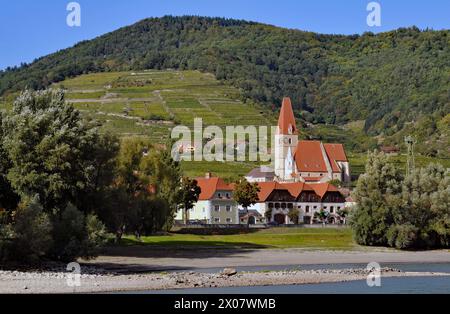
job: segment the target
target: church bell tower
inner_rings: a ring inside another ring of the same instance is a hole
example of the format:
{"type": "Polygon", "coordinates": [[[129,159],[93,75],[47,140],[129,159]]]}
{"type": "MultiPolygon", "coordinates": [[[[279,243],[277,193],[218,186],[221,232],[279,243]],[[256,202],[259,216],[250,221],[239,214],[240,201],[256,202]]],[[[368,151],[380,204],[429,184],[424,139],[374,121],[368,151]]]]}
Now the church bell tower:
{"type": "Polygon", "coordinates": [[[298,132],[290,98],[285,97],[283,100],[279,118],[277,130],[275,136],[275,166],[274,164],[275,175],[279,181],[290,181],[293,179],[291,175],[295,170],[295,163],[294,156],[298,142],[298,132]]]}

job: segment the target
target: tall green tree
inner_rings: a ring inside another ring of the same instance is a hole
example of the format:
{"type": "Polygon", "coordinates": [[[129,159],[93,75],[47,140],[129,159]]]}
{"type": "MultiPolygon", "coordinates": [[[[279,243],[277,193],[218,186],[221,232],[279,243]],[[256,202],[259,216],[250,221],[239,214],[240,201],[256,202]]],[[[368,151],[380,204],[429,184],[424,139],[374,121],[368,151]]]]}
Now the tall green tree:
{"type": "Polygon", "coordinates": [[[431,164],[424,168],[418,168],[413,171],[403,180],[396,169],[383,154],[370,154],[365,173],[359,180],[354,194],[357,204],[351,215],[351,223],[357,243],[368,245],[378,245],[389,246],[401,249],[449,248],[450,240],[450,173],[440,165],[431,164]]]}
{"type": "Polygon", "coordinates": [[[64,92],[60,90],[48,90],[35,92],[28,90],[20,95],[14,103],[12,113],[3,118],[3,148],[11,163],[6,176],[12,187],[19,195],[38,195],[39,201],[47,212],[58,211],[66,207],[69,202],[77,204],[80,209],[85,210],[91,207],[89,202],[80,202],[86,195],[92,196],[97,192],[102,180],[104,165],[109,163],[115,156],[115,149],[111,139],[105,140],[104,136],[99,133],[98,122],[84,119],[79,111],[65,101],[64,92]]]}
{"type": "Polygon", "coordinates": [[[108,193],[110,197],[107,208],[99,215],[106,221],[110,231],[115,233],[118,240],[125,233],[135,233],[138,237],[143,234],[148,234],[165,229],[170,229],[173,222],[173,217],[179,203],[181,178],[181,171],[178,163],[173,160],[165,147],[155,147],[151,141],[145,138],[127,138],[122,140],[117,160],[115,179],[108,193]]]}
{"type": "Polygon", "coordinates": [[[184,177],[182,180],[181,184],[179,200],[183,211],[183,223],[186,225],[188,221],[188,213],[190,209],[192,209],[196,202],[198,202],[201,193],[201,189],[198,185],[197,180],[184,177]]]}
{"type": "Polygon", "coordinates": [[[450,243],[450,176],[442,166],[437,164],[429,164],[427,167],[414,170],[410,175],[406,177],[403,183],[401,193],[399,194],[396,202],[392,202],[388,205],[392,207],[393,217],[393,223],[388,232],[388,245],[402,249],[415,248],[448,247],[450,243]]]}
{"type": "Polygon", "coordinates": [[[180,199],[182,196],[182,171],[179,163],[172,158],[169,148],[173,146],[169,141],[164,148],[159,150],[155,160],[155,166],[156,170],[152,180],[155,187],[157,187],[157,192],[158,196],[166,201],[168,207],[167,219],[164,228],[167,232],[172,228],[177,210],[180,203],[180,199]]]}
{"type": "Polygon", "coordinates": [[[4,132],[3,121],[6,115],[3,111],[0,111],[0,210],[4,209],[10,211],[16,208],[20,200],[19,196],[15,192],[7,178],[7,174],[11,166],[11,163],[6,151],[4,150],[3,146],[4,132]]]}
{"type": "Polygon", "coordinates": [[[360,176],[355,190],[353,196],[357,204],[352,213],[351,221],[353,228],[355,240],[360,244],[367,245],[384,245],[387,241],[387,232],[393,221],[392,208],[386,205],[401,191],[402,177],[401,172],[393,164],[388,162],[388,157],[382,153],[374,152],[368,154],[365,170],[364,174],[360,176]]]}
{"type": "MultiPolygon", "coordinates": [[[[237,203],[241,205],[248,214],[248,207],[253,205],[257,203],[259,199],[258,193],[260,192],[260,188],[257,183],[251,183],[246,180],[247,179],[243,179],[237,182],[236,181],[233,194],[233,198],[237,203]]],[[[247,219],[247,227],[249,224],[249,219],[247,219]]]]}

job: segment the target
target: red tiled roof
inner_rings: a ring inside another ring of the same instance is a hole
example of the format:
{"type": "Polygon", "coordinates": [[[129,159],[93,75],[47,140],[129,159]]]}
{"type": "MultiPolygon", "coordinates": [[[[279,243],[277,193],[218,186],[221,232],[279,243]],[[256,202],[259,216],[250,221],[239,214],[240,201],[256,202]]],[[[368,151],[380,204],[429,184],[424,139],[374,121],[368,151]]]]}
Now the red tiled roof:
{"type": "Polygon", "coordinates": [[[305,183],[303,182],[297,182],[295,183],[287,183],[281,184],[284,188],[288,190],[291,195],[297,198],[305,188],[307,188],[305,183]]]}
{"type": "Polygon", "coordinates": [[[216,191],[233,191],[234,185],[228,184],[226,184],[223,180],[223,179],[217,177],[213,177],[211,178],[196,178],[198,185],[201,189],[201,193],[199,197],[199,200],[207,200],[211,199],[216,191]]]}
{"type": "Polygon", "coordinates": [[[324,159],[319,141],[299,141],[296,150],[294,157],[297,166],[298,172],[327,172],[327,168],[324,159]]]}
{"type": "Polygon", "coordinates": [[[280,190],[287,190],[282,185],[277,182],[259,182],[258,185],[260,188],[260,192],[258,193],[259,201],[260,202],[265,202],[272,192],[277,189],[280,190]]]}
{"type": "Polygon", "coordinates": [[[311,186],[314,190],[318,196],[319,195],[321,198],[328,192],[339,192],[337,188],[329,183],[319,183],[317,184],[312,184],[311,186]]]}
{"type": "Polygon", "coordinates": [[[289,183],[267,182],[260,182],[258,184],[260,188],[259,198],[259,202],[265,202],[270,195],[274,190],[287,190],[292,196],[296,198],[304,191],[313,191],[321,198],[328,192],[339,192],[339,190],[334,186],[328,183],[309,184],[302,182],[289,183]]]}
{"type": "Polygon", "coordinates": [[[286,97],[283,100],[278,123],[280,134],[289,134],[289,126],[293,127],[292,128],[292,134],[298,134],[294,115],[290,98],[286,97]]]}
{"type": "Polygon", "coordinates": [[[332,167],[333,172],[340,172],[340,169],[337,164],[336,161],[340,161],[347,162],[348,160],[346,154],[345,155],[345,150],[342,144],[324,144],[324,147],[328,158],[332,167]]]}

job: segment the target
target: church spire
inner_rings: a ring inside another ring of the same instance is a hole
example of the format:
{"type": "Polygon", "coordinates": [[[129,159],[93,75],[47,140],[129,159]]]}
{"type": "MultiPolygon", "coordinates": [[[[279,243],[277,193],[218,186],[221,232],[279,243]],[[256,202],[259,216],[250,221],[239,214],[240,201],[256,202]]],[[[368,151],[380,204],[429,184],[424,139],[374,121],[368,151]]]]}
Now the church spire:
{"type": "Polygon", "coordinates": [[[298,134],[294,115],[290,98],[286,96],[283,100],[278,123],[279,130],[280,134],[288,135],[291,134],[298,134]]]}

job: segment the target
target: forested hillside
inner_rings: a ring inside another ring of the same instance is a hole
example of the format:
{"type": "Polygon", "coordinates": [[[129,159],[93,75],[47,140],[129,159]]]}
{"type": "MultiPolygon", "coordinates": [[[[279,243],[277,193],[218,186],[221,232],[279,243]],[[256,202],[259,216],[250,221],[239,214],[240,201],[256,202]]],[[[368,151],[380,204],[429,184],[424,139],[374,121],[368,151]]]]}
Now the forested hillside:
{"type": "Polygon", "coordinates": [[[28,87],[39,89],[73,76],[92,72],[152,69],[195,69],[215,74],[218,79],[227,81],[241,89],[243,99],[248,98],[267,106],[278,105],[283,96],[291,96],[299,118],[314,123],[345,124],[352,121],[365,120],[364,130],[371,135],[378,135],[387,143],[402,143],[404,133],[414,133],[422,145],[418,148],[425,154],[449,157],[450,71],[450,31],[421,31],[416,28],[401,29],[376,35],[370,33],[351,36],[325,35],[286,29],[249,22],[216,18],[170,17],[147,19],[90,41],[82,42],[73,47],[39,59],[30,64],[0,72],[0,94],[4,95],[28,87]]]}

